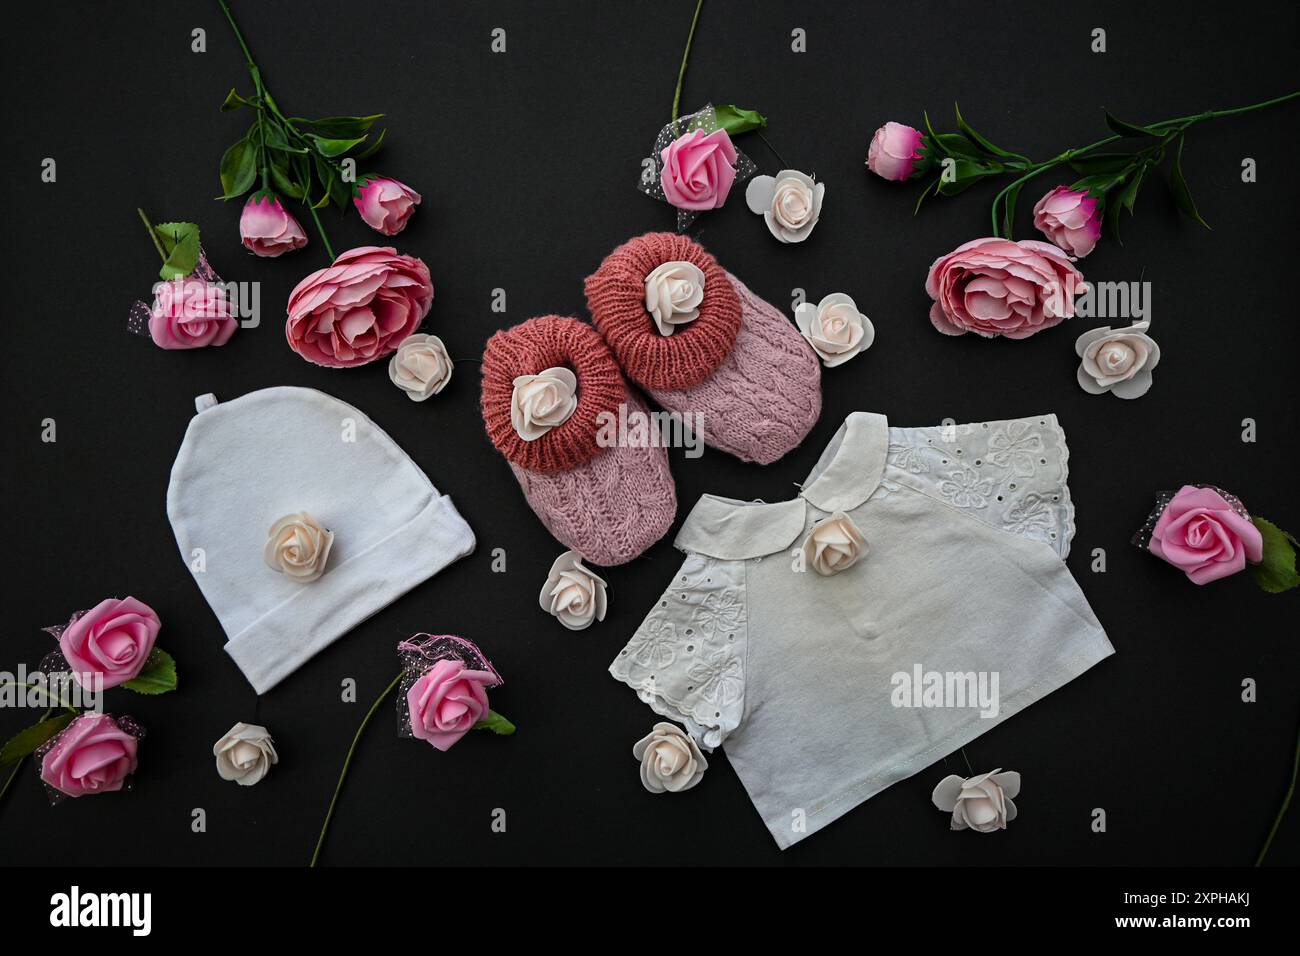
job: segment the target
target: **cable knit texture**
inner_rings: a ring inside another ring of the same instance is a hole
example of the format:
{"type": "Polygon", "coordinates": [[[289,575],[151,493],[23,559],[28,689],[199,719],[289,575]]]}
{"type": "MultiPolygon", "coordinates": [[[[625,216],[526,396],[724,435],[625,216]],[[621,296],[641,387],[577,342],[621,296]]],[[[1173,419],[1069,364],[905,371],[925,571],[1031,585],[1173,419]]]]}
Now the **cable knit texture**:
{"type": "Polygon", "coordinates": [[[595,323],[629,377],[645,388],[685,389],[702,382],[723,362],[735,342],[741,323],[741,304],[716,259],[691,239],[672,233],[651,233],[633,239],[615,249],[584,283],[588,305],[595,323]],[[697,319],[675,330],[671,337],[660,334],[645,306],[645,279],[656,267],[673,260],[690,262],[705,274],[704,292],[697,319]]]}
{"type": "Polygon", "coordinates": [[[792,323],[777,309],[750,291],[736,276],[725,273],[740,298],[744,317],[736,344],[716,372],[694,388],[675,390],[648,389],[652,398],[668,411],[701,413],[704,442],[744,460],[769,465],[799,445],[817,422],[821,412],[820,361],[792,323]]]}
{"type": "Polygon", "coordinates": [[[550,315],[534,318],[512,328],[498,332],[489,339],[482,362],[481,408],[489,439],[509,461],[531,471],[548,473],[572,469],[603,451],[596,443],[600,412],[616,413],[627,394],[626,385],[611,351],[594,328],[573,318],[550,315]],[[558,365],[572,370],[577,378],[577,407],[567,420],[533,441],[523,441],[511,423],[511,404],[515,377],[536,374],[558,365]]]}
{"type": "MultiPolygon", "coordinates": [[[[594,564],[612,567],[634,559],[665,535],[676,518],[676,496],[665,447],[611,447],[572,470],[548,473],[531,472],[515,464],[510,464],[528,502],[556,539],[594,564]]],[[[629,392],[628,413],[647,413],[645,403],[629,392]]]]}

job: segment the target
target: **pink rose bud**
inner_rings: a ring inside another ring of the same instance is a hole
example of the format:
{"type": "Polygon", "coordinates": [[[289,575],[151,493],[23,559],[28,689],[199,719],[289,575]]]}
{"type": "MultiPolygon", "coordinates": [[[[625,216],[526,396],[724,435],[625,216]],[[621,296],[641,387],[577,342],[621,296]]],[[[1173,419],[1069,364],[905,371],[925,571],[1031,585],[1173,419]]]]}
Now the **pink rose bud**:
{"type": "Polygon", "coordinates": [[[363,176],[354,190],[354,203],[364,221],[373,229],[387,236],[395,236],[403,231],[416,206],[421,203],[421,196],[407,185],[394,179],[378,176],[363,176]]]}
{"type": "Polygon", "coordinates": [[[1065,186],[1058,186],[1042,197],[1034,207],[1034,226],[1067,253],[1076,257],[1084,257],[1093,250],[1101,232],[1101,213],[1098,200],[1088,196],[1086,191],[1071,189],[1065,186]]]}
{"type": "Polygon", "coordinates": [[[58,736],[42,758],[40,777],[49,786],[69,797],[77,797],[121,790],[126,780],[136,770],[138,742],[137,737],[123,729],[113,717],[105,714],[86,713],[71,722],[58,736]]]}
{"type": "Polygon", "coordinates": [[[1149,547],[1151,553],[1180,569],[1196,584],[1202,585],[1243,570],[1247,560],[1257,564],[1263,558],[1263,539],[1260,530],[1214,488],[1184,485],[1168,503],[1152,529],[1149,547]]]}
{"type": "Polygon", "coordinates": [[[187,349],[226,344],[238,326],[238,321],[231,313],[223,288],[193,276],[160,282],[155,287],[155,299],[150,313],[149,332],[155,344],[164,349],[187,349]]]}
{"type": "Polygon", "coordinates": [[[695,129],[671,142],[663,150],[661,156],[663,164],[660,181],[665,197],[670,204],[680,209],[700,211],[721,207],[725,202],[736,177],[737,152],[726,129],[718,129],[707,134],[701,129],[695,129]]]}
{"type": "Polygon", "coordinates": [[[472,729],[477,722],[488,714],[487,687],[497,684],[500,679],[491,672],[468,669],[460,660],[442,659],[419,678],[406,693],[412,733],[416,738],[425,740],[438,750],[445,751],[472,729]]]}
{"type": "Polygon", "coordinates": [[[83,678],[100,675],[104,689],[120,685],[138,676],[150,655],[161,626],[158,615],[149,607],[131,596],[124,599],[107,599],[81,615],[62,632],[59,638],[60,648],[76,679],[84,683],[83,678]]]}
{"type": "Polygon", "coordinates": [[[922,159],[921,148],[924,142],[923,134],[915,128],[892,121],[882,126],[874,133],[869,149],[866,164],[870,171],[887,180],[904,181],[910,178],[916,169],[917,161],[922,159]]]}
{"type": "Polygon", "coordinates": [[[243,245],[256,255],[263,257],[278,257],[284,253],[298,249],[307,244],[307,236],[296,218],[284,209],[278,197],[266,190],[259,190],[251,195],[243,209],[240,221],[240,234],[243,245]]]}

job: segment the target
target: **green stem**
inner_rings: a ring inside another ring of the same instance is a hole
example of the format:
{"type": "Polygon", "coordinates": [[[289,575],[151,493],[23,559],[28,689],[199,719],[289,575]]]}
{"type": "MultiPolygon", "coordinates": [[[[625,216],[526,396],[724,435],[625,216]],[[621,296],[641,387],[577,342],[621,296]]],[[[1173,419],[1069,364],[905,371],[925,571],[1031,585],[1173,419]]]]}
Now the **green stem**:
{"type": "Polygon", "coordinates": [[[374,702],[366,714],[357,730],[344,762],[309,866],[315,867],[317,863],[333,814],[340,793],[358,743],[369,722],[383,701],[399,683],[403,675],[399,673],[374,702]]]}
{"type": "Polygon", "coordinates": [[[704,0],[697,1],[679,71],[672,108],[671,120],[675,123],[679,115],[679,105],[682,88],[694,35],[704,0]]]}
{"type": "Polygon", "coordinates": [[[164,263],[167,261],[167,255],[161,244],[155,231],[151,223],[142,208],[137,207],[137,211],[146,228],[151,240],[164,263]]]}
{"type": "MultiPolygon", "coordinates": [[[[0,802],[2,802],[10,787],[27,760],[26,754],[16,762],[12,770],[6,779],[3,787],[0,787],[0,802]]],[[[52,706],[42,716],[38,723],[48,719],[54,709],[52,706]]]]}
{"type": "Polygon", "coordinates": [[[1270,848],[1274,838],[1290,806],[1296,788],[1297,778],[1300,773],[1300,733],[1297,737],[1296,751],[1290,781],[1284,799],[1263,846],[1254,864],[1257,867],[1261,866],[1270,848]]]}
{"type": "MultiPolygon", "coordinates": [[[[49,697],[49,690],[43,686],[17,681],[6,681],[0,686],[7,685],[18,686],[30,689],[42,690],[49,697]]],[[[75,707],[60,698],[57,702],[58,706],[74,714],[78,713],[75,707]]],[[[41,718],[44,720],[48,715],[48,711],[46,716],[41,718]]],[[[50,710],[55,709],[52,705],[50,710]]]]}
{"type": "Polygon", "coordinates": [[[335,261],[336,257],[314,205],[304,203],[310,212],[325,249],[329,257],[331,264],[335,261]]]}

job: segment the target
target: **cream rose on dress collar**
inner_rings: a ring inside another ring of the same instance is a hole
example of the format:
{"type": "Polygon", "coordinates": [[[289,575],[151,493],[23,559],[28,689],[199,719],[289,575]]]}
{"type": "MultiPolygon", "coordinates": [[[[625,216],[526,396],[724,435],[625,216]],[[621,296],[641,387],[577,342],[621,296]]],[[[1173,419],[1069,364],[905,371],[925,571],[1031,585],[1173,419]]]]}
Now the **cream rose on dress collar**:
{"type": "Polygon", "coordinates": [[[874,327],[868,318],[859,312],[853,299],[845,293],[831,293],[821,299],[817,305],[804,301],[795,311],[795,321],[802,334],[827,368],[840,365],[872,345],[874,338],[874,327]]]}
{"type": "Polygon", "coordinates": [[[757,176],[752,179],[746,189],[746,202],[752,212],[762,215],[771,233],[782,243],[801,242],[809,236],[819,219],[825,188],[824,184],[815,182],[811,177],[797,170],[783,170],[776,176],[757,176]]]}
{"type": "Polygon", "coordinates": [[[678,727],[669,722],[655,723],[653,731],[634,745],[632,754],[640,763],[641,780],[646,789],[652,793],[681,792],[692,788],[700,781],[708,765],[696,742],[678,727]]]}
{"type": "Polygon", "coordinates": [[[442,340],[436,335],[417,333],[409,336],[402,341],[389,363],[390,380],[407,394],[412,401],[423,401],[442,391],[449,381],[453,370],[453,363],[442,340]]]}
{"type": "Polygon", "coordinates": [[[699,316],[699,306],[703,299],[705,280],[704,272],[692,263],[684,261],[669,261],[658,266],[645,277],[645,305],[661,335],[668,336],[673,333],[675,326],[693,321],[699,316]]]}
{"type": "Polygon", "coordinates": [[[1019,793],[1021,782],[1019,773],[1012,771],[1004,772],[1000,769],[966,779],[953,775],[944,778],[933,791],[932,800],[937,809],[952,813],[951,830],[973,829],[978,832],[990,832],[1006,828],[1006,824],[1017,817],[1017,809],[1012,800],[1019,793]]]}
{"type": "Polygon", "coordinates": [[[272,765],[278,764],[278,758],[271,735],[265,727],[238,722],[214,745],[213,750],[218,774],[223,780],[234,781],[242,786],[253,786],[264,778],[272,765]]]}
{"type": "Polygon", "coordinates": [[[830,576],[845,570],[855,564],[867,553],[868,547],[864,536],[849,516],[843,512],[837,512],[819,521],[809,530],[802,545],[805,562],[821,575],[830,576]]]}
{"type": "Polygon", "coordinates": [[[567,420],[577,407],[577,378],[569,368],[551,367],[535,375],[518,376],[514,379],[511,406],[511,419],[514,429],[524,441],[533,441],[567,420]]]}
{"type": "Polygon", "coordinates": [[[334,538],[333,532],[325,528],[307,512],[300,512],[280,518],[270,529],[264,549],[264,560],[269,567],[302,583],[314,581],[323,575],[334,538]]]}
{"type": "Polygon", "coordinates": [[[604,618],[607,605],[606,582],[583,565],[581,556],[576,551],[565,551],[553,564],[539,597],[541,607],[554,616],[569,630],[581,630],[604,618]]]}
{"type": "Polygon", "coordinates": [[[1110,392],[1121,399],[1132,399],[1144,395],[1152,385],[1152,371],[1160,360],[1159,346],[1147,333],[1151,323],[1144,321],[1127,328],[1115,330],[1110,327],[1103,327],[1084,332],[1076,341],[1076,353],[1082,358],[1077,373],[1078,382],[1083,389],[1091,394],[1110,392]]]}

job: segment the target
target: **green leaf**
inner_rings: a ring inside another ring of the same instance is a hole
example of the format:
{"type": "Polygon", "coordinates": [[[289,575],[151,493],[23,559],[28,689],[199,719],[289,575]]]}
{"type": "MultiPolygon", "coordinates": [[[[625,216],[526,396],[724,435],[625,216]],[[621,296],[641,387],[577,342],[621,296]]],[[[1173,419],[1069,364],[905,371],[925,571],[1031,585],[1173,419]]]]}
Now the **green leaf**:
{"type": "Polygon", "coordinates": [[[984,178],[1004,173],[1004,168],[999,165],[993,166],[986,166],[979,162],[958,158],[953,160],[954,179],[948,180],[942,176],[943,164],[939,166],[941,173],[938,189],[939,193],[946,196],[957,195],[984,178]]]}
{"type": "Polygon", "coordinates": [[[359,161],[369,157],[378,151],[385,138],[387,129],[382,127],[377,136],[362,150],[353,157],[359,161]]]}
{"type": "Polygon", "coordinates": [[[742,109],[732,104],[715,106],[715,113],[719,127],[726,130],[729,135],[736,135],[765,127],[768,119],[755,110],[742,109]]]}
{"type": "Polygon", "coordinates": [[[256,108],[255,104],[238,94],[236,89],[232,88],[219,108],[220,112],[231,112],[245,107],[256,108]]]}
{"type": "Polygon", "coordinates": [[[914,206],[914,217],[918,214],[923,201],[935,188],[940,180],[936,178],[926,185],[919,196],[914,206]]]}
{"type": "Polygon", "coordinates": [[[65,728],[77,715],[70,712],[64,712],[24,729],[7,741],[0,750],[0,766],[19,760],[29,755],[65,728]]]}
{"type": "Polygon", "coordinates": [[[957,158],[964,158],[978,162],[984,158],[979,150],[964,136],[954,133],[941,133],[935,132],[927,113],[923,113],[927,134],[927,141],[944,154],[957,158]]]}
{"type": "Polygon", "coordinates": [[[1270,593],[1280,593],[1300,585],[1300,576],[1296,571],[1296,547],[1300,546],[1295,537],[1263,518],[1253,515],[1251,521],[1261,532],[1263,539],[1263,553],[1261,563],[1251,566],[1256,583],[1264,590],[1270,593]]]}
{"type": "Polygon", "coordinates": [[[197,265],[200,252],[200,237],[199,228],[196,224],[187,222],[169,222],[156,225],[154,230],[167,257],[159,273],[164,282],[186,277],[191,274],[197,265]]]}
{"type": "Polygon", "coordinates": [[[1023,184],[1017,184],[1009,189],[1004,198],[1002,222],[1003,238],[1013,239],[1014,218],[1018,197],[1023,184]]]}
{"type": "Polygon", "coordinates": [[[489,709],[487,716],[476,723],[473,729],[485,729],[500,735],[510,735],[516,732],[516,726],[503,716],[489,709]]]}
{"type": "Polygon", "coordinates": [[[1140,165],[1133,172],[1127,182],[1118,193],[1117,200],[1132,215],[1137,194],[1142,185],[1147,167],[1146,165],[1140,165]]]}
{"type": "Polygon", "coordinates": [[[340,156],[364,142],[367,137],[363,135],[359,137],[343,139],[323,137],[313,133],[307,133],[308,138],[312,140],[318,153],[322,156],[329,158],[335,158],[340,156]]]}
{"type": "Polygon", "coordinates": [[[1126,137],[1137,137],[1160,136],[1158,132],[1138,125],[1125,122],[1112,115],[1108,110],[1104,110],[1106,123],[1113,132],[1126,137]]]}
{"type": "Polygon", "coordinates": [[[1119,172],[1129,167],[1133,162],[1134,158],[1133,154],[1127,153],[1092,153],[1079,156],[1069,161],[1071,168],[1081,175],[1093,175],[1119,172]]]}
{"type": "Polygon", "coordinates": [[[957,124],[960,131],[979,148],[990,155],[1007,158],[1026,159],[1022,156],[1003,149],[994,144],[968,124],[963,117],[958,105],[954,103],[957,124]]]}
{"type": "Polygon", "coordinates": [[[291,122],[299,126],[308,125],[313,132],[325,137],[341,139],[364,137],[376,120],[382,118],[385,114],[375,114],[367,116],[335,116],[316,119],[292,118],[291,122]]]}
{"type": "Polygon", "coordinates": [[[1176,203],[1181,211],[1206,228],[1211,228],[1199,213],[1181,168],[1181,158],[1184,140],[1182,135],[1179,135],[1177,149],[1170,167],[1169,178],[1170,186],[1176,203]]]}
{"type": "Polygon", "coordinates": [[[177,689],[177,674],[175,660],[164,651],[155,647],[141,672],[135,679],[125,682],[121,686],[141,694],[154,695],[177,689]]]}
{"type": "Polygon", "coordinates": [[[1073,190],[1081,190],[1085,191],[1094,198],[1103,198],[1108,191],[1124,179],[1124,173],[1105,173],[1086,176],[1076,181],[1069,187],[1073,190]]]}
{"type": "Polygon", "coordinates": [[[246,138],[237,142],[227,149],[221,159],[219,172],[223,191],[221,199],[226,200],[236,198],[246,193],[255,181],[257,170],[257,145],[246,138]]]}
{"type": "Polygon", "coordinates": [[[301,199],[303,195],[302,188],[291,176],[287,160],[282,156],[277,155],[270,158],[270,178],[277,189],[284,194],[295,199],[301,199]]]}

